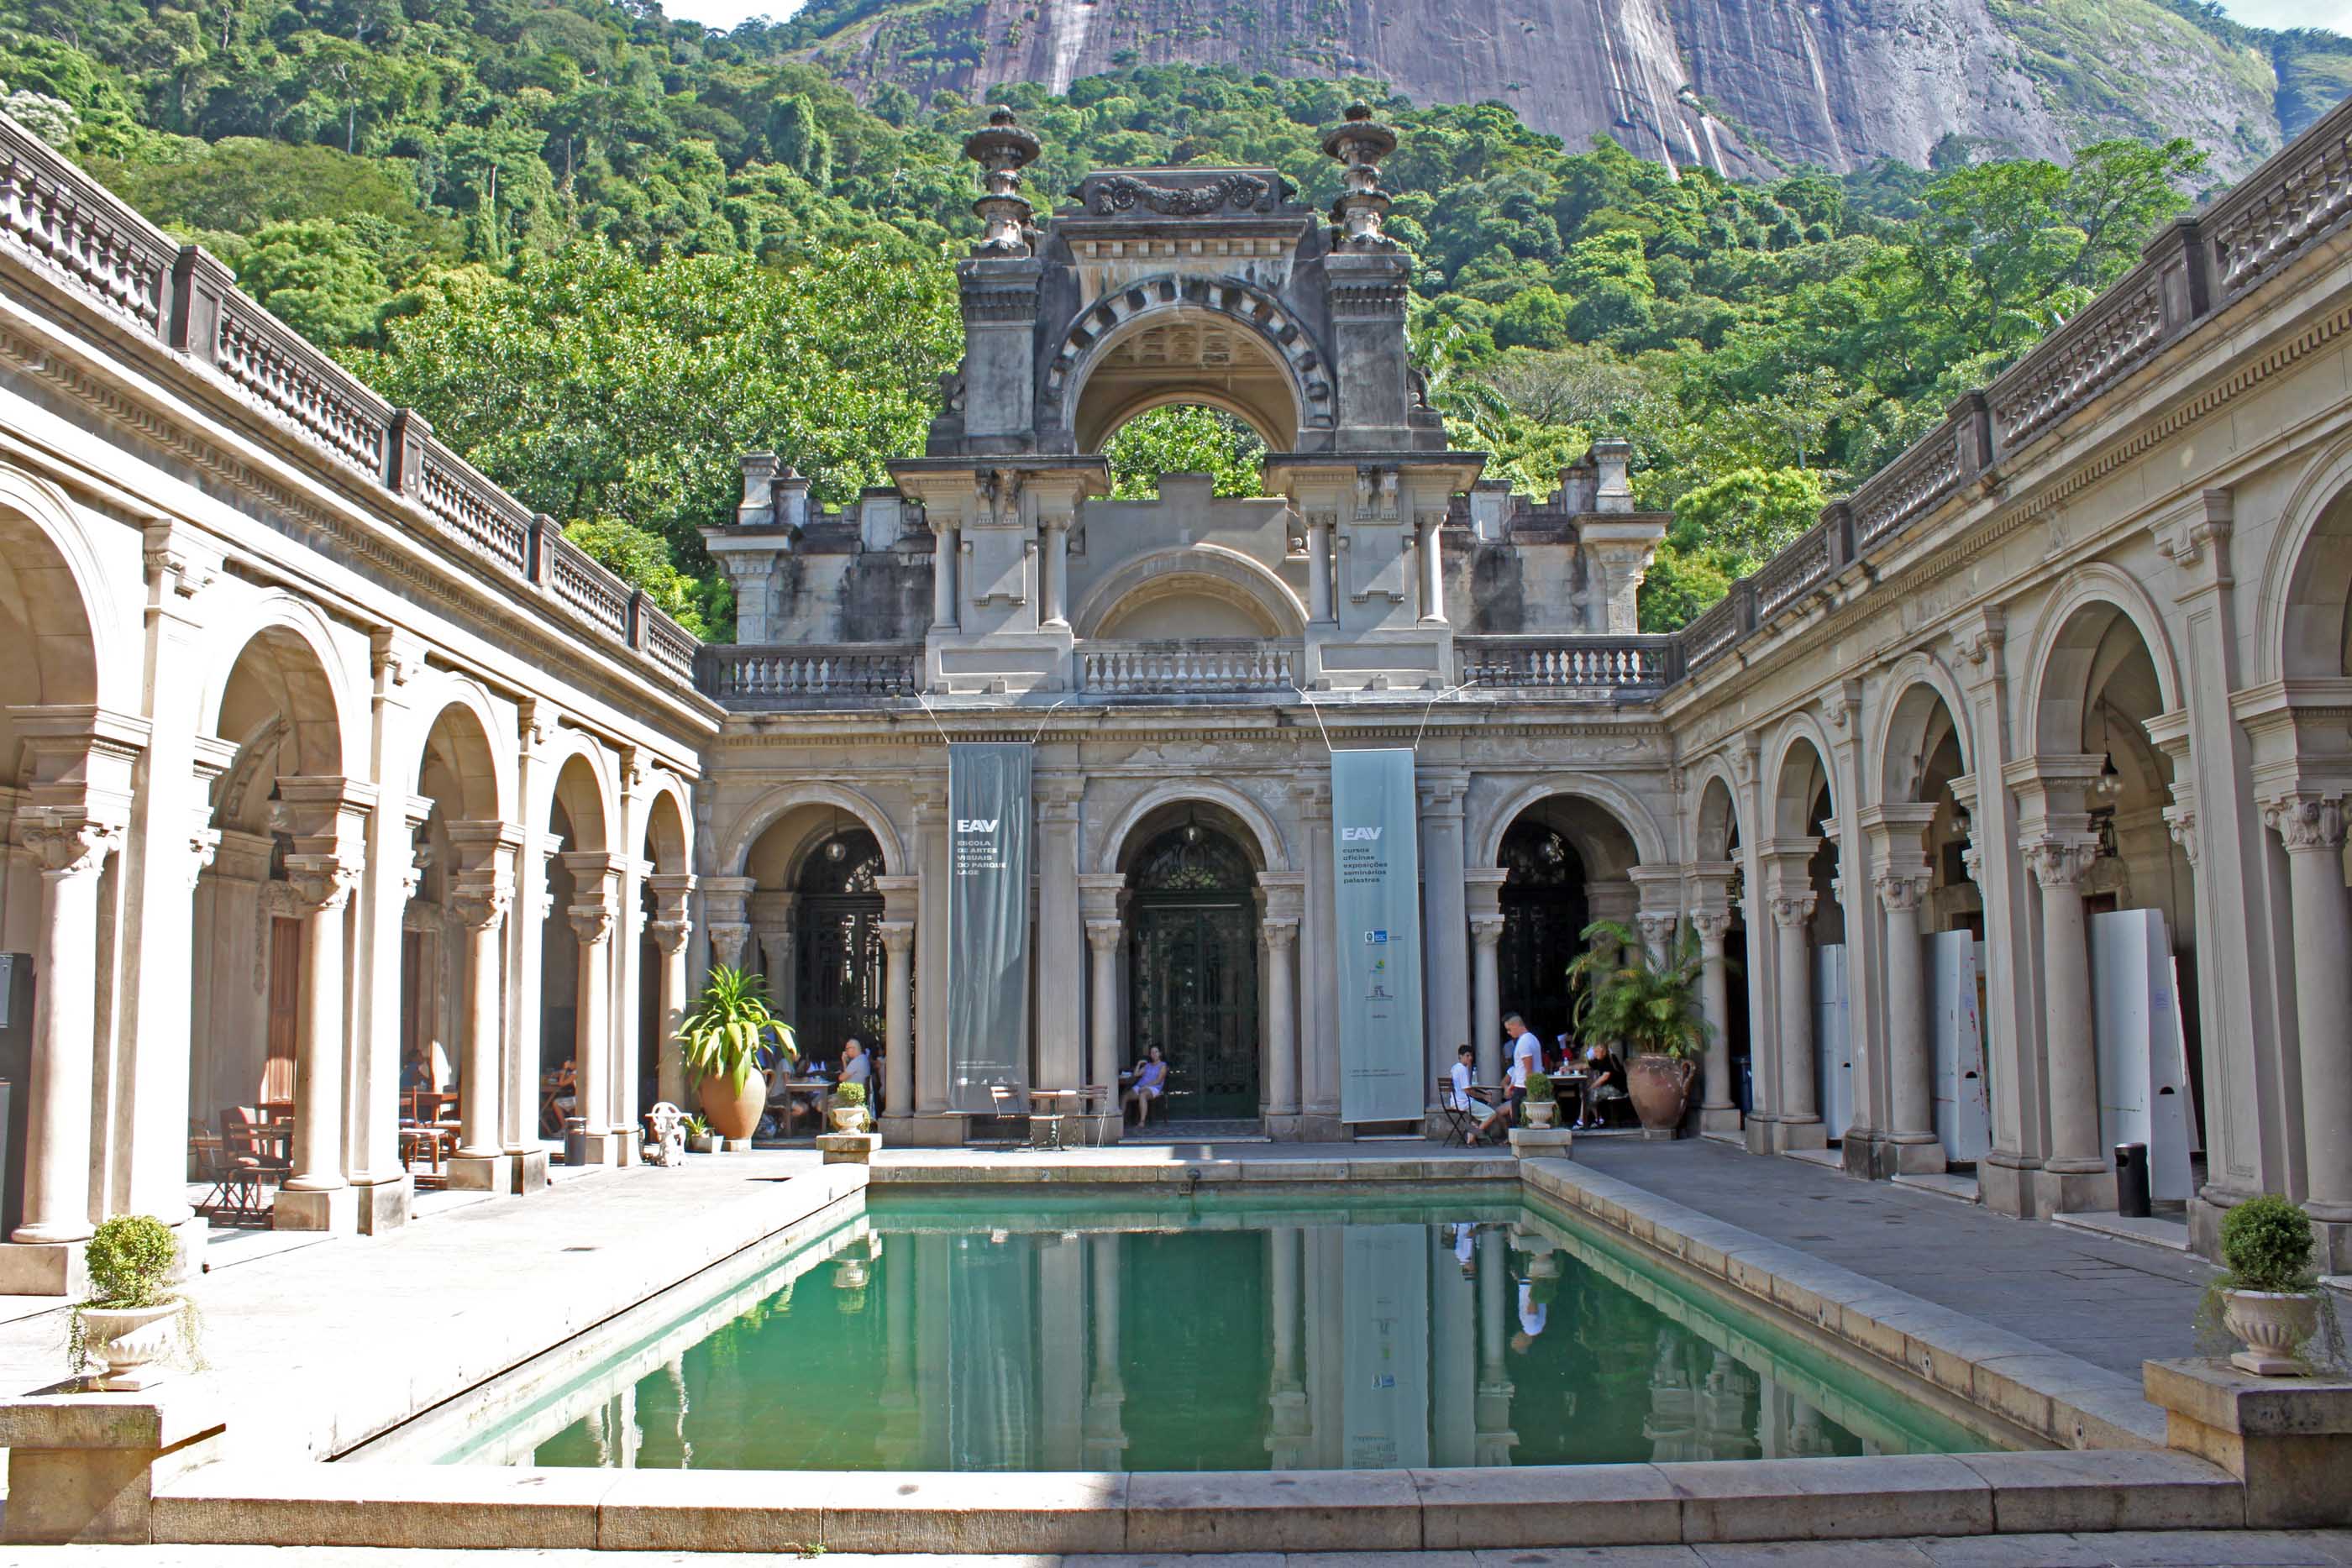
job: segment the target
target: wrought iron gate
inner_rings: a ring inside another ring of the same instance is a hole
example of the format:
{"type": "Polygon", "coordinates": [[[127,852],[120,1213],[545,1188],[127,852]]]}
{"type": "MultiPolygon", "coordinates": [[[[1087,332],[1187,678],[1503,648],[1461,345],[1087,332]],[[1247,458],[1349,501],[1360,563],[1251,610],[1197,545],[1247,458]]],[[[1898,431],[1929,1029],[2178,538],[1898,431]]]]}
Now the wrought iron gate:
{"type": "Polygon", "coordinates": [[[1238,848],[1213,831],[1189,823],[1148,845],[1131,872],[1129,1046],[1138,1058],[1149,1045],[1160,1044],[1171,1066],[1171,1115],[1175,1118],[1255,1118],[1261,1106],[1257,921],[1250,862],[1238,848]]]}

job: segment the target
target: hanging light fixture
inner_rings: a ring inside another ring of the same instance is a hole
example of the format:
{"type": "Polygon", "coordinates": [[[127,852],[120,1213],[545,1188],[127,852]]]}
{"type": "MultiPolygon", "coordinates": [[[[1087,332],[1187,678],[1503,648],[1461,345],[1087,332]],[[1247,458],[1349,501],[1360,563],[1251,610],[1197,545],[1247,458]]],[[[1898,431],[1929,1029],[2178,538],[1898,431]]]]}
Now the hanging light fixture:
{"type": "Polygon", "coordinates": [[[832,808],[832,831],[824,852],[828,861],[838,863],[846,859],[847,846],[841,833],[838,807],[832,808]]]}
{"type": "Polygon", "coordinates": [[[1188,806],[1186,821],[1181,831],[1182,842],[1189,847],[1197,845],[1201,839],[1201,830],[1198,824],[1193,808],[1188,806]]]}

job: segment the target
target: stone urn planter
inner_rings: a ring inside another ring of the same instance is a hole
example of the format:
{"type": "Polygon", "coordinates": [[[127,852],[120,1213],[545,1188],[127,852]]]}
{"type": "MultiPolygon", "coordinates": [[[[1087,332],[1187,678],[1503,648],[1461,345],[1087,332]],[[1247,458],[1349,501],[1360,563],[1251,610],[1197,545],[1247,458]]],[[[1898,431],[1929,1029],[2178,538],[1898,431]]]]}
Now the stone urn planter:
{"type": "Polygon", "coordinates": [[[764,1111],[766,1088],[764,1081],[756,1075],[739,1091],[732,1080],[723,1077],[706,1077],[698,1087],[698,1102],[713,1132],[728,1140],[747,1142],[754,1135],[764,1111]]]}
{"type": "Polygon", "coordinates": [[[151,1306],[124,1308],[81,1307],[79,1313],[81,1351],[100,1369],[87,1385],[97,1392],[135,1391],[151,1386],[168,1375],[167,1364],[176,1350],[181,1331],[177,1320],[186,1309],[185,1303],[175,1300],[151,1306]]]}
{"type": "Polygon", "coordinates": [[[835,1105],[828,1113],[831,1126],[837,1133],[862,1133],[868,1130],[868,1114],[865,1105],[835,1105]]]}
{"type": "Polygon", "coordinates": [[[2319,1303],[2316,1294],[2222,1289],[2223,1320],[2226,1328],[2245,1347],[2230,1357],[2231,1364],[2247,1373],[2267,1376],[2297,1375],[2307,1370],[2296,1353],[2317,1332],[2319,1303]]]}
{"type": "Polygon", "coordinates": [[[1642,1127],[1648,1130],[1671,1130],[1680,1125],[1685,1113],[1689,1090],[1697,1071],[1696,1063],[1661,1053],[1652,1052],[1633,1055],[1627,1063],[1628,1091],[1642,1127]]]}
{"type": "Polygon", "coordinates": [[[1549,1129],[1557,1124],[1558,1103],[1556,1100],[1528,1100],[1522,1103],[1530,1126],[1537,1129],[1549,1129]]]}

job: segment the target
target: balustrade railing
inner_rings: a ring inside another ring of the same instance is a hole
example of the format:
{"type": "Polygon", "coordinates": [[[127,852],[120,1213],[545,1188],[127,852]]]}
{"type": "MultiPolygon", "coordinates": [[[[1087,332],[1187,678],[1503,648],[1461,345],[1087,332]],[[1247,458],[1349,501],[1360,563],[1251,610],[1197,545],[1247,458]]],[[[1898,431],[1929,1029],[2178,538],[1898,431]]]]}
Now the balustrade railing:
{"type": "Polygon", "coordinates": [[[1460,682],[1495,689],[1578,691],[1610,695],[1627,691],[1655,691],[1670,682],[1675,639],[1671,636],[1464,635],[1454,638],[1460,682]]]}
{"type": "Polygon", "coordinates": [[[754,706],[820,699],[908,697],[918,690],[924,663],[921,648],[908,644],[793,645],[789,646],[703,645],[697,658],[698,685],[705,695],[719,702],[754,706]]]}
{"type": "Polygon", "coordinates": [[[1080,688],[1086,692],[1111,695],[1239,694],[1290,691],[1297,682],[1301,655],[1300,644],[1252,639],[1184,640],[1091,643],[1078,648],[1080,688]]]}

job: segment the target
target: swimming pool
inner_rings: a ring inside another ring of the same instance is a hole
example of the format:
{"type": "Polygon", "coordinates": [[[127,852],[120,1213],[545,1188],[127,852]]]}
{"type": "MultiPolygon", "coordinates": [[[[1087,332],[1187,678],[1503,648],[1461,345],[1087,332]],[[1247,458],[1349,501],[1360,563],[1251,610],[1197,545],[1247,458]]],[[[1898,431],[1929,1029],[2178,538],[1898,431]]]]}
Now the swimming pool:
{"type": "Polygon", "coordinates": [[[745,1281],[683,1310],[476,1431],[440,1457],[460,1462],[719,1469],[1111,1471],[1441,1468],[1989,1450],[2006,1443],[1850,1366],[1787,1329],[1710,1295],[1539,1201],[1470,1186],[1336,1197],[1230,1191],[979,1196],[881,1190],[745,1281]]]}

